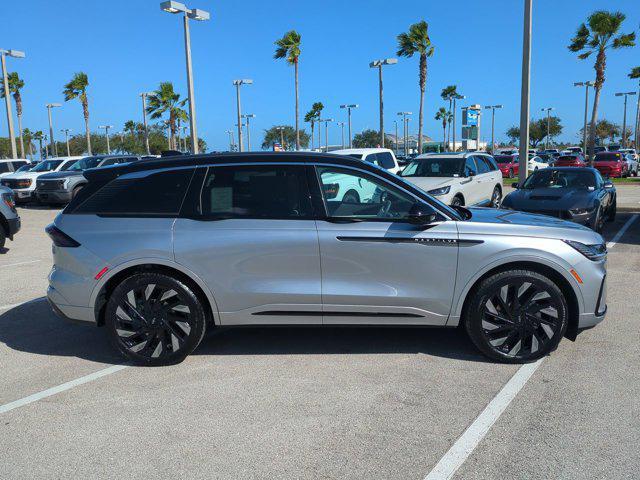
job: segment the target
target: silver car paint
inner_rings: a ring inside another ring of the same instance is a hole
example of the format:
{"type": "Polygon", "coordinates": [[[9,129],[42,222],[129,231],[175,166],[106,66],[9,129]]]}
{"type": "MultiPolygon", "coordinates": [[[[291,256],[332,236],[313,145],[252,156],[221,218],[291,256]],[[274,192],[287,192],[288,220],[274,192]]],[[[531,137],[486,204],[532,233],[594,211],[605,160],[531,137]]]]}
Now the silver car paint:
{"type": "Polygon", "coordinates": [[[203,290],[208,298],[217,323],[228,325],[270,323],[368,323],[454,325],[458,324],[465,297],[475,281],[492,268],[514,261],[529,260],[549,266],[565,277],[578,297],[581,327],[591,326],[604,318],[594,316],[599,290],[605,274],[604,262],[592,262],[561,240],[568,239],[590,244],[602,242],[602,238],[590,229],[552,218],[503,210],[473,209],[473,219],[460,222],[448,220],[423,230],[402,223],[366,222],[351,224],[333,224],[320,220],[226,220],[210,222],[165,218],[102,218],[91,215],[59,215],[54,222],[59,228],[82,244],[79,248],[54,248],[54,267],[50,275],[49,298],[70,318],[95,322],[95,305],[100,291],[107,281],[126,267],[151,263],[172,267],[191,277],[203,290]],[[438,239],[428,244],[417,241],[372,242],[340,241],[338,236],[438,239]],[[382,317],[379,313],[414,314],[419,316],[382,317]],[[570,272],[573,267],[585,282],[579,285],[570,272]],[[105,265],[110,270],[98,281],[94,277],[105,265]],[[354,311],[361,313],[358,317],[334,315],[354,311]]]}

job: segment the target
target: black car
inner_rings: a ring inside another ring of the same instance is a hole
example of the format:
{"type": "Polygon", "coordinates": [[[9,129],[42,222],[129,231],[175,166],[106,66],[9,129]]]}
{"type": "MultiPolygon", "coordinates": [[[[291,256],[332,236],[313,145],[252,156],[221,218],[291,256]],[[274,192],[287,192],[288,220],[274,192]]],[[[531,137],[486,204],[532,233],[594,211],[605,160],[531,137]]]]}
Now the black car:
{"type": "Polygon", "coordinates": [[[549,215],[581,224],[600,232],[605,221],[614,221],[616,213],[616,191],[613,184],[604,180],[600,173],[593,168],[565,167],[550,167],[533,172],[527,179],[522,188],[518,188],[518,184],[514,183],[513,187],[519,189],[505,197],[501,207],[526,212],[549,215]]]}

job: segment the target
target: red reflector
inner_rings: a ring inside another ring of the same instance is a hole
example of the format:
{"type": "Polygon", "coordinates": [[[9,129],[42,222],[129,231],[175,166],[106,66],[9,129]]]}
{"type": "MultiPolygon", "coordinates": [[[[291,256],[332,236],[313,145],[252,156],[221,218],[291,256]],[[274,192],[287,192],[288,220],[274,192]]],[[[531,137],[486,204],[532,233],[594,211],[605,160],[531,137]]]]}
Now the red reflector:
{"type": "Polygon", "coordinates": [[[105,267],[99,271],[95,277],[96,280],[98,280],[110,269],[107,267],[105,267]]]}

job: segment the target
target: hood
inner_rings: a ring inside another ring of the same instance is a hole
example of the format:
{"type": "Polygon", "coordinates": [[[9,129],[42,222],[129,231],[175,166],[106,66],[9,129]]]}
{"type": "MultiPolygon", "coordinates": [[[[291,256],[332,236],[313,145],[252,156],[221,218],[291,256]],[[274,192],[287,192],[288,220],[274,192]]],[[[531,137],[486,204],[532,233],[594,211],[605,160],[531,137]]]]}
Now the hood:
{"type": "Polygon", "coordinates": [[[595,200],[594,190],[567,188],[542,188],[538,189],[519,189],[508,194],[503,201],[503,205],[520,210],[532,210],[536,211],[555,210],[567,210],[571,208],[588,208],[595,200]]]}
{"type": "Polygon", "coordinates": [[[3,177],[1,178],[6,179],[30,179],[34,180],[47,173],[49,172],[15,172],[10,174],[3,177]]]}
{"type": "Polygon", "coordinates": [[[80,171],[59,171],[61,172],[44,173],[37,179],[42,180],[48,180],[61,179],[78,176],[82,176],[84,172],[80,171]]]}
{"type": "Polygon", "coordinates": [[[402,177],[407,181],[413,184],[426,191],[432,190],[451,185],[468,183],[469,179],[462,177],[402,177]]]}
{"type": "Polygon", "coordinates": [[[469,220],[458,222],[459,233],[480,234],[529,236],[540,238],[551,238],[565,240],[573,240],[588,244],[604,243],[600,235],[589,228],[579,224],[544,215],[532,214],[511,210],[475,207],[470,209],[473,217],[469,220]],[[491,227],[486,226],[491,223],[491,227]]]}

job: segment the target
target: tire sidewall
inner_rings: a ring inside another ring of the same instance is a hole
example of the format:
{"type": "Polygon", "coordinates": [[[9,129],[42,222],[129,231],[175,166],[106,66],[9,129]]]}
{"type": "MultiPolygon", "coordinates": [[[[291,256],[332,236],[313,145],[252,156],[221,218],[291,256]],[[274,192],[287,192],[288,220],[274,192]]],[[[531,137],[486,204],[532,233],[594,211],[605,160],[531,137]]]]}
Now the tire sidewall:
{"type": "Polygon", "coordinates": [[[111,343],[125,357],[137,365],[150,366],[170,365],[179,363],[197,347],[203,338],[206,328],[206,314],[200,301],[191,288],[181,281],[161,273],[138,273],[131,276],[122,281],[113,291],[108,299],[105,314],[105,323],[111,343]],[[130,351],[120,342],[120,338],[116,331],[115,321],[117,308],[129,291],[148,284],[153,284],[165,286],[175,289],[184,297],[193,317],[193,323],[191,331],[185,345],[176,353],[166,357],[154,358],[146,357],[130,351]]]}

